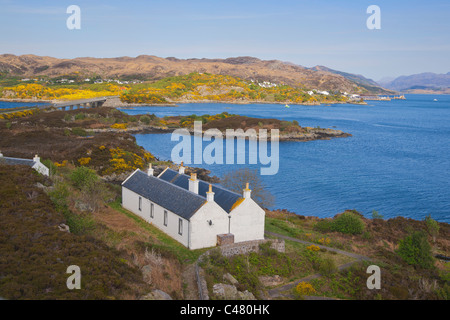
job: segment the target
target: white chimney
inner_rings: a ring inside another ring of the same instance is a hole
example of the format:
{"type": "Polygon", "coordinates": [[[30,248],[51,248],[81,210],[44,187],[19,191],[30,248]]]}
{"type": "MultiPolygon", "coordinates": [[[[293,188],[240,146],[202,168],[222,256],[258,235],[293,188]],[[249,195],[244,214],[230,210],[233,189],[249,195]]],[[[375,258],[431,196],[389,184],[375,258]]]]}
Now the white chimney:
{"type": "Polygon", "coordinates": [[[243,198],[245,199],[249,199],[251,195],[251,190],[249,188],[249,183],[246,183],[246,187],[247,188],[243,189],[243,198]]]}
{"type": "Polygon", "coordinates": [[[36,154],[33,159],[34,162],[40,163],[40,157],[36,154]]]}
{"type": "Polygon", "coordinates": [[[189,180],[189,191],[193,192],[197,194],[198,194],[199,186],[199,180],[198,182],[196,173],[191,173],[191,178],[189,180]]]}
{"type": "Polygon", "coordinates": [[[209,184],[209,190],[210,191],[206,192],[206,197],[208,202],[213,202],[214,200],[214,194],[215,194],[212,190],[212,186],[213,185],[209,184]]]}
{"type": "Polygon", "coordinates": [[[154,174],[154,168],[153,170],[152,165],[150,162],[149,167],[147,172],[148,174],[148,176],[153,176],[154,174]]]}
{"type": "Polygon", "coordinates": [[[179,174],[184,174],[185,172],[185,168],[183,162],[181,162],[181,164],[179,168],[179,174]]]}

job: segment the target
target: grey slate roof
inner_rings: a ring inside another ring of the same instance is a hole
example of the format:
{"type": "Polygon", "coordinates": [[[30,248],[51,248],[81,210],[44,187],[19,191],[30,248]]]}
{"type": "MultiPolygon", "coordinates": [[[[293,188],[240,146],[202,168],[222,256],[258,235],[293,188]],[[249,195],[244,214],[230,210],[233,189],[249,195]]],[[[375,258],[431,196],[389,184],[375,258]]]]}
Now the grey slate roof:
{"type": "Polygon", "coordinates": [[[206,202],[205,198],[166,181],[153,176],[149,176],[140,170],[138,170],[124,182],[122,186],[163,207],[168,210],[188,220],[189,220],[196,211],[206,202]]]}
{"type": "MultiPolygon", "coordinates": [[[[220,206],[229,214],[233,206],[241,197],[243,196],[239,194],[228,190],[216,185],[212,185],[212,190],[215,194],[214,195],[214,201],[220,206]]],[[[180,187],[186,190],[189,190],[189,176],[185,174],[179,174],[178,172],[168,168],[159,176],[159,179],[164,180],[180,187]]],[[[206,193],[209,189],[209,183],[199,179],[199,195],[206,198],[206,193]]]]}
{"type": "Polygon", "coordinates": [[[7,157],[0,157],[0,164],[5,163],[3,164],[14,165],[26,165],[31,167],[35,165],[36,162],[30,159],[26,159],[7,157]]]}

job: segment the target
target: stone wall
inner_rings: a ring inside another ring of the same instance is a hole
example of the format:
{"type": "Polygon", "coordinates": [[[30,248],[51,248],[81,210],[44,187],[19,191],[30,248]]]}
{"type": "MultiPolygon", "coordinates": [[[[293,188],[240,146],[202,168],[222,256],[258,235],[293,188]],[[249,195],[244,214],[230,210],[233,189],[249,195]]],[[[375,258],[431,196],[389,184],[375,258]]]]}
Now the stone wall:
{"type": "Polygon", "coordinates": [[[280,252],[285,253],[285,241],[281,239],[265,239],[263,240],[256,240],[237,243],[226,245],[221,246],[210,250],[201,255],[197,261],[196,266],[196,278],[198,286],[200,300],[209,300],[209,296],[207,288],[206,281],[204,277],[204,270],[198,266],[203,259],[211,250],[215,250],[219,249],[223,255],[227,257],[231,257],[235,255],[243,254],[247,254],[251,252],[259,252],[259,245],[267,242],[271,243],[270,247],[280,252]]]}
{"type": "Polygon", "coordinates": [[[270,247],[280,252],[285,252],[285,244],[284,240],[274,239],[269,240],[265,239],[263,240],[256,240],[237,243],[232,244],[228,245],[224,245],[219,248],[223,256],[230,257],[236,255],[243,254],[247,254],[251,252],[259,252],[259,246],[264,243],[269,242],[271,243],[270,247]]]}

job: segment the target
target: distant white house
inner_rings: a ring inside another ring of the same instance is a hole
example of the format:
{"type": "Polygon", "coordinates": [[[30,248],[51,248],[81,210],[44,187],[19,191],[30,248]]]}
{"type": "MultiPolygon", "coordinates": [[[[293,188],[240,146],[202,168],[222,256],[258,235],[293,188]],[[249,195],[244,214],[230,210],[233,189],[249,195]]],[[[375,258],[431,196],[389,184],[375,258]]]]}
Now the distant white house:
{"type": "Polygon", "coordinates": [[[11,157],[4,157],[2,153],[0,151],[0,164],[15,165],[25,165],[29,166],[38,172],[44,175],[49,176],[49,169],[45,165],[40,162],[40,157],[37,155],[32,159],[15,158],[11,157]]]}
{"type": "Polygon", "coordinates": [[[180,165],[179,172],[167,168],[156,178],[150,165],[147,173],[137,169],[122,183],[122,206],[158,228],[188,248],[197,249],[216,246],[221,237],[231,238],[233,242],[239,242],[264,239],[264,230],[265,212],[251,197],[251,191],[247,185],[242,194],[235,193],[216,185],[197,179],[195,173],[190,176],[184,174],[184,167],[180,165]]]}
{"type": "Polygon", "coordinates": [[[327,91],[316,91],[320,94],[325,95],[329,95],[329,92],[327,91]]]}

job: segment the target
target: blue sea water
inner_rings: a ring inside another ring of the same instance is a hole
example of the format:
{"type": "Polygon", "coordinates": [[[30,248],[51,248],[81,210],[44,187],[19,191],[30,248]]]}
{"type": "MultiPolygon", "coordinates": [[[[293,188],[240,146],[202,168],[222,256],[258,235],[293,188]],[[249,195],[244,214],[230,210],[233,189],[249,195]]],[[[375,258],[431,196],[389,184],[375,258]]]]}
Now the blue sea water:
{"type": "Polygon", "coordinates": [[[29,106],[33,106],[44,105],[48,103],[30,102],[26,102],[28,103],[22,102],[12,102],[0,101],[0,109],[5,109],[29,106]]]}
{"type": "MultiPolygon", "coordinates": [[[[260,104],[240,105],[213,103],[202,103],[182,104],[178,107],[140,107],[122,110],[130,114],[154,113],[158,116],[214,114],[224,112],[262,118],[275,118],[292,121],[296,120],[303,126],[333,128],[351,133],[353,137],[305,142],[279,142],[280,166],[278,174],[270,176],[261,176],[268,189],[275,197],[275,208],[286,209],[302,215],[328,217],[348,209],[355,209],[370,218],[374,209],[386,218],[401,216],[422,220],[429,214],[438,221],[450,223],[450,95],[406,95],[407,100],[371,101],[366,105],[337,104],[316,106],[292,106],[286,109],[284,105],[260,104]]],[[[171,134],[136,134],[137,143],[161,159],[171,159],[172,148],[179,142],[171,140],[171,134]]],[[[225,173],[247,165],[203,164],[195,166],[207,168],[220,178],[225,173]]],[[[250,166],[258,169],[260,164],[250,166]]]]}

